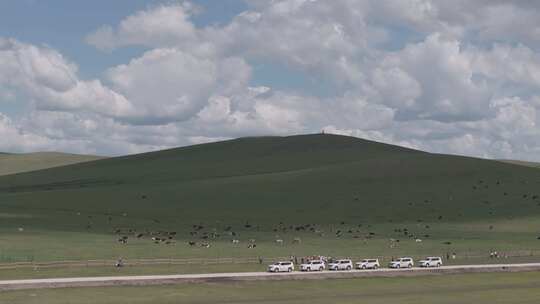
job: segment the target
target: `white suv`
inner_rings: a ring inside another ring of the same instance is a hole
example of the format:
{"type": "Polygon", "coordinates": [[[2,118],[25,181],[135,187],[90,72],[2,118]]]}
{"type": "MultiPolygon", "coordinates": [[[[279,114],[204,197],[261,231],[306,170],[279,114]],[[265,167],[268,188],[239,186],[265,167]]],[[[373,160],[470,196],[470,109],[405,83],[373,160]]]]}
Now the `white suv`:
{"type": "Polygon", "coordinates": [[[414,262],[412,258],[408,257],[404,257],[392,261],[389,263],[389,267],[392,268],[411,268],[414,266],[414,262]]]}
{"type": "Polygon", "coordinates": [[[422,267],[438,267],[442,266],[442,261],[441,257],[427,257],[424,259],[419,261],[419,266],[422,267]]]}
{"type": "Polygon", "coordinates": [[[294,265],[292,262],[288,261],[280,261],[282,262],[277,262],[268,266],[268,271],[271,272],[292,272],[294,269],[294,265]]]}
{"type": "Polygon", "coordinates": [[[300,265],[302,266],[300,267],[301,271],[323,271],[325,268],[325,263],[321,260],[312,260],[300,265]]]}
{"type": "Polygon", "coordinates": [[[380,267],[380,263],[379,263],[378,259],[365,259],[360,262],[357,262],[356,264],[356,268],[359,269],[376,269],[380,267]]]}
{"type": "Polygon", "coordinates": [[[353,268],[353,264],[351,260],[347,259],[340,259],[342,260],[337,260],[331,263],[329,263],[328,268],[330,270],[350,270],[353,268]]]}

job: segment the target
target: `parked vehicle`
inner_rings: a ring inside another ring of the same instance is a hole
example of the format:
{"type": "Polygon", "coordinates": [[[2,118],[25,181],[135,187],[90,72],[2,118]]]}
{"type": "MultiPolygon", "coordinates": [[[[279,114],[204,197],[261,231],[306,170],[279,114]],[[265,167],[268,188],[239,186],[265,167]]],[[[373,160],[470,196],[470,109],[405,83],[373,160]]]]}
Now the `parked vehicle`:
{"type": "Polygon", "coordinates": [[[292,272],[294,269],[294,265],[292,262],[288,261],[279,261],[281,262],[277,262],[268,266],[268,271],[271,272],[292,272]]]}
{"type": "Polygon", "coordinates": [[[408,257],[404,257],[397,259],[390,262],[388,266],[391,268],[411,268],[414,266],[414,262],[412,258],[408,257]]]}
{"type": "Polygon", "coordinates": [[[422,267],[438,267],[442,266],[442,258],[440,257],[427,257],[424,259],[419,261],[419,266],[422,267]]]}
{"type": "Polygon", "coordinates": [[[305,263],[301,264],[300,269],[302,271],[323,271],[326,267],[324,261],[320,260],[312,260],[305,263]]]}
{"type": "Polygon", "coordinates": [[[351,260],[349,259],[340,259],[328,264],[328,269],[331,270],[350,270],[353,268],[353,264],[351,260]]]}
{"type": "Polygon", "coordinates": [[[356,268],[359,269],[376,269],[380,267],[380,263],[379,263],[378,259],[365,259],[360,262],[357,262],[356,264],[356,268]]]}

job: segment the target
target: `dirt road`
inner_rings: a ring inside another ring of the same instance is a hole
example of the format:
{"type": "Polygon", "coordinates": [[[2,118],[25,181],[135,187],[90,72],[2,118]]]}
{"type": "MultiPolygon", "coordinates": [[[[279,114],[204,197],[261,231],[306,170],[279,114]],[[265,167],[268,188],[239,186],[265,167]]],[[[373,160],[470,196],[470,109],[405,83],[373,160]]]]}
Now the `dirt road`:
{"type": "Polygon", "coordinates": [[[528,263],[524,264],[501,264],[445,266],[437,268],[386,269],[368,270],[334,271],[277,273],[259,272],[226,273],[169,275],[135,276],[97,277],[67,278],[12,280],[0,281],[0,291],[6,290],[52,288],[77,287],[153,285],[170,284],[216,282],[239,281],[272,280],[290,280],[323,279],[370,277],[386,277],[409,276],[454,274],[465,273],[496,272],[513,272],[540,271],[540,263],[528,263]]]}

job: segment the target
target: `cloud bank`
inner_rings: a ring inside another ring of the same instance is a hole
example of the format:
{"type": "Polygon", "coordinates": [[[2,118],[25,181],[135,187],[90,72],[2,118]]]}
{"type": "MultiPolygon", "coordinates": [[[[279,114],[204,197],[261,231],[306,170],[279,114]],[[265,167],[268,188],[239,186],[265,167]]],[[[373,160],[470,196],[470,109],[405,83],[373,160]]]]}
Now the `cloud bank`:
{"type": "Polygon", "coordinates": [[[0,114],[0,150],[11,151],[58,150],[115,155],[140,152],[249,135],[281,135],[325,131],[350,135],[432,151],[486,157],[540,160],[540,52],[540,7],[532,1],[483,1],[390,0],[372,1],[340,0],[290,0],[260,1],[247,1],[248,8],[224,25],[196,26],[191,17],[200,10],[189,2],[154,6],[126,17],[115,24],[103,25],[84,37],[88,46],[107,52],[131,46],[143,47],[144,52],[104,71],[100,79],[82,79],[76,63],[49,47],[28,44],[15,38],[0,38],[0,102],[13,102],[13,93],[30,101],[30,110],[17,120],[0,114]],[[259,64],[286,66],[280,78],[305,77],[310,85],[286,89],[255,81],[259,64]]]}

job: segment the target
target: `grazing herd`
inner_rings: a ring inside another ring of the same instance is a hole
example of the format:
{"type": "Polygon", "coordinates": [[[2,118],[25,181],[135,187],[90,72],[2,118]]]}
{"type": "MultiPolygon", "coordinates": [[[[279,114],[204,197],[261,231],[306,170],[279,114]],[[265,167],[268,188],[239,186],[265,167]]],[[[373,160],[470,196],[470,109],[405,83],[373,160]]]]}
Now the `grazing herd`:
{"type": "Polygon", "coordinates": [[[144,239],[145,237],[155,244],[163,244],[170,245],[175,243],[175,236],[178,234],[174,231],[162,231],[160,230],[156,231],[152,231],[147,229],[142,232],[140,232],[133,228],[115,228],[114,232],[117,236],[117,242],[124,245],[128,244],[131,235],[133,239],[144,239]]]}
{"type": "MultiPolygon", "coordinates": [[[[270,227],[245,220],[243,224],[229,225],[210,225],[201,222],[190,226],[188,235],[178,235],[176,231],[127,228],[114,228],[113,231],[119,244],[126,245],[133,240],[147,241],[157,245],[174,245],[179,240],[187,240],[187,245],[191,247],[211,248],[212,243],[219,241],[227,241],[234,246],[244,246],[249,249],[257,248],[257,241],[252,238],[241,241],[240,234],[252,236],[261,231],[274,232],[274,243],[279,246],[303,244],[299,235],[310,234],[317,237],[330,237],[350,239],[359,239],[365,242],[376,237],[380,239],[389,238],[391,248],[398,246],[401,238],[409,239],[420,245],[426,239],[432,238],[431,226],[423,223],[425,221],[433,223],[448,219],[451,215],[436,213],[434,217],[429,216],[439,209],[430,206],[435,199],[422,199],[419,203],[407,202],[408,208],[420,207],[429,208],[423,215],[429,218],[425,219],[416,219],[417,224],[413,225],[415,232],[409,227],[396,227],[390,232],[386,231],[386,236],[375,233],[371,224],[348,224],[343,219],[336,225],[327,224],[323,225],[311,223],[305,224],[287,224],[283,221],[270,227]],[[290,236],[284,239],[285,234],[290,236]]],[[[512,194],[507,190],[500,193],[505,197],[512,197],[535,202],[540,206],[540,195],[533,193],[512,194]]],[[[472,186],[473,193],[493,187],[503,187],[503,183],[499,180],[489,183],[483,180],[478,180],[472,186]]],[[[485,207],[480,208],[490,215],[494,215],[497,204],[487,199],[477,201],[485,207]]],[[[86,230],[92,229],[95,215],[87,215],[86,230]]],[[[112,226],[114,222],[113,215],[107,214],[106,219],[107,223],[112,226]]],[[[152,226],[161,226],[161,219],[151,219],[152,226]]],[[[128,212],[122,212],[119,216],[128,218],[128,212]]],[[[488,230],[492,231],[495,229],[494,225],[489,225],[488,230]]],[[[457,215],[461,217],[466,210],[461,210],[457,215]]],[[[452,245],[450,241],[444,241],[443,245],[452,245]]],[[[355,203],[361,200],[357,197],[353,197],[355,203]]],[[[453,200],[454,196],[450,195],[449,200],[453,200]]],[[[143,195],[141,199],[146,199],[147,195],[143,195]]],[[[264,241],[269,241],[267,235],[264,241]]],[[[389,218],[388,223],[394,222],[389,218]]],[[[77,212],[78,217],[81,213],[77,212]]]]}
{"type": "MultiPolygon", "coordinates": [[[[362,228],[373,229],[372,225],[367,225],[359,224],[352,228],[347,228],[345,221],[341,221],[337,228],[331,225],[325,229],[321,226],[313,224],[293,225],[286,225],[282,222],[272,228],[273,232],[279,233],[284,235],[288,233],[298,234],[302,232],[309,233],[322,238],[326,235],[335,235],[336,238],[341,238],[345,235],[349,235],[354,239],[362,239],[366,241],[375,237],[376,233],[372,231],[363,231],[362,228]],[[324,233],[328,230],[328,234],[324,233]]],[[[191,247],[211,248],[211,242],[216,241],[229,239],[231,244],[238,247],[242,241],[237,237],[241,234],[234,229],[232,225],[227,226],[222,229],[208,227],[202,223],[192,225],[188,234],[191,240],[187,241],[187,245],[191,247]]],[[[117,238],[117,242],[123,245],[128,244],[131,239],[143,240],[147,240],[155,244],[173,245],[177,243],[177,231],[152,230],[146,229],[140,231],[134,228],[114,228],[113,231],[117,238]]],[[[417,243],[421,243],[422,239],[416,233],[412,233],[407,227],[401,227],[393,229],[394,235],[402,235],[407,238],[412,239],[417,243]]],[[[247,223],[241,226],[242,233],[248,232],[252,235],[254,231],[260,231],[261,225],[253,225],[247,223]]],[[[251,249],[257,248],[257,242],[255,238],[245,239],[246,248],[251,249]]],[[[284,246],[288,243],[276,233],[274,243],[279,246],[284,246]]],[[[289,244],[298,245],[302,244],[302,238],[295,236],[291,236],[289,244]]],[[[396,247],[401,239],[392,237],[390,240],[390,248],[396,247]]],[[[430,225],[422,225],[423,230],[430,229],[430,225]]],[[[430,234],[423,234],[423,237],[430,238],[430,234]]]]}

